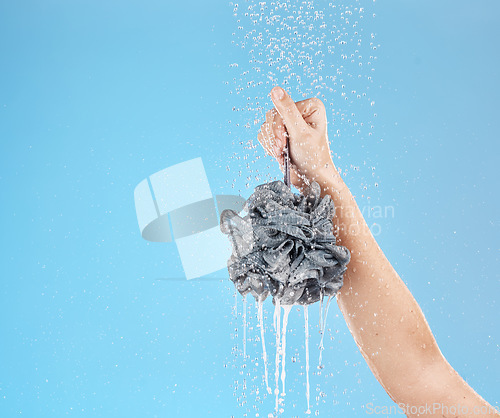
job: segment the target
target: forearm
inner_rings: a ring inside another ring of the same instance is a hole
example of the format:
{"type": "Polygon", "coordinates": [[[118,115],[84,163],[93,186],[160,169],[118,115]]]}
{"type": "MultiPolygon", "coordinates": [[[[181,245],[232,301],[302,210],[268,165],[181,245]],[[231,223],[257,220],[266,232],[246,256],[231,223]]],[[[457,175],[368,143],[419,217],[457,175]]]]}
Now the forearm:
{"type": "Polygon", "coordinates": [[[351,261],[344,276],[344,285],[338,296],[338,303],[350,330],[361,352],[375,376],[395,402],[413,405],[425,402],[432,403],[450,399],[446,394],[453,393],[453,400],[462,399],[462,404],[479,405],[489,405],[460,378],[443,357],[419,306],[378,245],[363,217],[352,195],[334,167],[319,174],[317,180],[320,184],[324,195],[329,193],[336,206],[334,221],[339,244],[346,246],[351,251],[351,261]],[[434,386],[424,382],[438,382],[434,386]]]}
{"type": "Polygon", "coordinates": [[[351,253],[351,260],[344,277],[344,285],[338,296],[338,303],[353,336],[372,371],[387,391],[399,401],[397,382],[392,378],[395,366],[401,370],[412,370],[415,359],[438,355],[433,337],[418,305],[407,288],[398,276],[374,239],[351,193],[341,178],[332,170],[329,176],[325,174],[321,180],[323,193],[330,195],[335,205],[334,225],[338,243],[348,248],[351,253]]]}

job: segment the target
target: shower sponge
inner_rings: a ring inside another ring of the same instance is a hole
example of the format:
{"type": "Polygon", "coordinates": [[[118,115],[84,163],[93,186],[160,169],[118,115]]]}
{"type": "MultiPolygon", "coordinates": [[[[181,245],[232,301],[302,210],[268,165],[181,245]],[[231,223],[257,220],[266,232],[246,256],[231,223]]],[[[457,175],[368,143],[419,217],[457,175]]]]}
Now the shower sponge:
{"type": "Polygon", "coordinates": [[[262,300],[271,295],[275,304],[277,300],[282,305],[310,305],[325,295],[334,297],[343,285],[343,275],[350,260],[350,253],[347,248],[337,245],[333,229],[334,204],[330,196],[320,197],[320,186],[313,181],[303,195],[295,194],[281,181],[275,181],[257,186],[254,192],[246,202],[244,209],[248,214],[242,218],[233,210],[227,209],[222,212],[220,226],[222,232],[228,235],[232,245],[232,254],[227,264],[230,277],[239,292],[243,295],[250,293],[258,300],[262,300]]]}

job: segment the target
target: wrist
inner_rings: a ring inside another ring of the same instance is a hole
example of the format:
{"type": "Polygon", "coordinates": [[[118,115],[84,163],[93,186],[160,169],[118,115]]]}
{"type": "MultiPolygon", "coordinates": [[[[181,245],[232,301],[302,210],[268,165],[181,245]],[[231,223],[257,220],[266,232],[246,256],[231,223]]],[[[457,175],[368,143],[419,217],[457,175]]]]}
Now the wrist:
{"type": "Polygon", "coordinates": [[[322,191],[322,197],[326,194],[332,195],[333,191],[342,189],[346,186],[340,174],[334,165],[333,160],[320,168],[316,171],[313,180],[317,182],[320,186],[322,191]]]}

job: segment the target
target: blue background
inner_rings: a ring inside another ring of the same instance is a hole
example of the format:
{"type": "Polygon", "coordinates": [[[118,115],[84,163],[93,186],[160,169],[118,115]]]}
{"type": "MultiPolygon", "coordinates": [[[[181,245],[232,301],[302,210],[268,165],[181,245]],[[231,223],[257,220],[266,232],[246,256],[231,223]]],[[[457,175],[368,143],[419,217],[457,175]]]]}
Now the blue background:
{"type": "MultiPolygon", "coordinates": [[[[247,360],[241,357],[242,337],[241,298],[236,299],[225,269],[197,281],[185,282],[175,244],[151,244],[139,237],[132,190],[143,178],[170,165],[201,156],[214,194],[241,193],[246,198],[257,184],[281,176],[276,165],[254,144],[264,109],[271,106],[267,94],[274,82],[286,83],[277,63],[256,73],[244,35],[253,29],[245,13],[250,1],[236,7],[225,2],[44,1],[0,2],[0,168],[2,236],[0,302],[0,416],[237,416],[273,413],[274,399],[263,397],[262,365],[253,303],[248,303],[247,360]]],[[[444,1],[367,2],[313,3],[313,10],[326,10],[325,19],[341,19],[340,12],[364,6],[362,59],[345,62],[344,90],[367,93],[360,100],[343,98],[340,85],[313,91],[314,74],[294,62],[291,67],[303,76],[302,82],[285,85],[297,101],[311,92],[323,98],[329,108],[331,149],[361,207],[392,207],[395,215],[367,221],[379,223],[378,242],[419,303],[447,360],[490,403],[497,406],[499,381],[498,244],[499,69],[500,3],[493,1],[444,1]]],[[[329,313],[324,370],[317,372],[318,310],[311,307],[311,408],[324,416],[364,416],[366,404],[393,405],[367,367],[334,303],[329,313]]],[[[305,410],[303,326],[302,313],[291,313],[287,357],[287,393],[283,416],[303,416],[305,410]]],[[[266,301],[267,346],[272,375],[274,356],[271,303],[266,301]]],[[[324,61],[338,70],[342,57],[336,50],[325,55],[324,61]]],[[[351,22],[347,44],[339,49],[353,54],[356,49],[351,22]]],[[[331,34],[316,26],[299,29],[312,34],[326,34],[325,46],[331,34]]],[[[268,58],[264,42],[255,48],[268,58]]]]}

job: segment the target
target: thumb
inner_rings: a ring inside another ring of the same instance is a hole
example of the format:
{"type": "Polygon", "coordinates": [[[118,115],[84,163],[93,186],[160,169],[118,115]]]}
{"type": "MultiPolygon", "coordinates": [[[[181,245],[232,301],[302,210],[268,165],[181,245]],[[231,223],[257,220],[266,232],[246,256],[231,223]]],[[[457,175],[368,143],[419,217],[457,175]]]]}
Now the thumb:
{"type": "Polygon", "coordinates": [[[299,133],[308,127],[295,103],[287,93],[280,87],[276,85],[271,92],[271,97],[274,105],[283,120],[288,132],[292,134],[299,133]]]}

